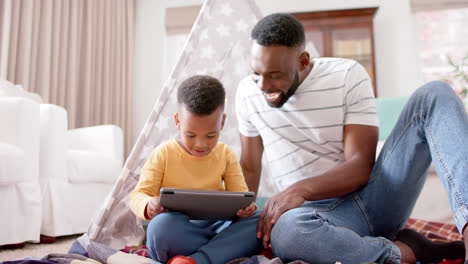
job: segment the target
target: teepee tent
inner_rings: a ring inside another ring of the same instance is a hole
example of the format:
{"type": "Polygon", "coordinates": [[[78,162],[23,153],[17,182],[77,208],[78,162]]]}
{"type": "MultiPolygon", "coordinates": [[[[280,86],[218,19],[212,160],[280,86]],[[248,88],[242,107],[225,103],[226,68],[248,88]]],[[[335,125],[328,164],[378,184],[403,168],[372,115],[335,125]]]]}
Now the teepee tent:
{"type": "Polygon", "coordinates": [[[138,181],[141,168],[155,147],[162,142],[175,136],[177,131],[173,123],[172,116],[176,109],[176,91],[179,84],[188,77],[197,74],[206,74],[217,78],[224,84],[227,94],[227,101],[225,109],[227,119],[220,140],[231,146],[238,155],[240,151],[240,145],[234,106],[235,91],[240,80],[249,74],[248,60],[248,49],[250,45],[250,31],[260,17],[260,13],[253,0],[206,0],[203,5],[182,52],[153,109],[116,183],[92,221],[87,234],[91,240],[116,248],[140,244],[145,235],[141,223],[129,209],[128,197],[138,181]]]}

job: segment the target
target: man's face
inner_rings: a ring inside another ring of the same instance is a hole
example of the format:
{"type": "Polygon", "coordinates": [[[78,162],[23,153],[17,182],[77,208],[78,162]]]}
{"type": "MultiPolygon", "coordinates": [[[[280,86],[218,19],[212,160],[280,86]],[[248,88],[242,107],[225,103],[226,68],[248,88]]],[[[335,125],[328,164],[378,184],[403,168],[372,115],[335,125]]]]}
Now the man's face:
{"type": "Polygon", "coordinates": [[[252,78],[264,95],[265,99],[270,106],[278,108],[282,106],[294,93],[300,84],[299,79],[299,49],[293,47],[289,47],[277,45],[273,46],[263,46],[253,42],[251,49],[250,65],[252,72],[252,78]]]}
{"type": "Polygon", "coordinates": [[[223,128],[226,116],[223,112],[223,107],[218,107],[212,114],[200,116],[189,111],[182,105],[178,105],[178,112],[174,114],[175,122],[178,129],[181,133],[181,138],[179,142],[186,152],[194,156],[207,156],[217,144],[221,129],[223,128]]]}

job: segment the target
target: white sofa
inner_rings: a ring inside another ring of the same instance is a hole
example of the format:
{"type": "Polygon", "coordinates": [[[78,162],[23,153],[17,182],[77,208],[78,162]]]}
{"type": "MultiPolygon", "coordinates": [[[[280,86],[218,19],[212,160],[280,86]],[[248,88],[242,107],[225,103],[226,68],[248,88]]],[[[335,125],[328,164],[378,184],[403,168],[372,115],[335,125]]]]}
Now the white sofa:
{"type": "Polygon", "coordinates": [[[86,232],[92,217],[110,191],[121,170],[123,162],[123,135],[120,127],[113,125],[105,125],[67,130],[67,113],[65,109],[59,106],[50,104],[42,104],[40,108],[41,122],[40,170],[39,174],[42,191],[43,215],[42,219],[41,234],[47,236],[54,237],[86,232]]]}
{"type": "Polygon", "coordinates": [[[44,103],[39,95],[25,91],[22,87],[0,79],[0,99],[13,103],[7,104],[0,104],[2,127],[0,134],[0,198],[4,198],[1,207],[6,216],[1,219],[0,244],[10,244],[30,240],[39,241],[39,234],[52,237],[82,233],[87,231],[91,219],[111,189],[121,170],[123,162],[123,133],[120,127],[113,125],[104,125],[68,130],[67,112],[62,106],[44,103]]]}
{"type": "Polygon", "coordinates": [[[2,212],[2,216],[0,220],[0,245],[13,244],[17,244],[28,241],[39,241],[40,233],[42,209],[41,211],[41,195],[38,176],[39,144],[39,104],[31,100],[19,97],[0,97],[0,118],[1,122],[0,137],[0,208],[2,212]]]}

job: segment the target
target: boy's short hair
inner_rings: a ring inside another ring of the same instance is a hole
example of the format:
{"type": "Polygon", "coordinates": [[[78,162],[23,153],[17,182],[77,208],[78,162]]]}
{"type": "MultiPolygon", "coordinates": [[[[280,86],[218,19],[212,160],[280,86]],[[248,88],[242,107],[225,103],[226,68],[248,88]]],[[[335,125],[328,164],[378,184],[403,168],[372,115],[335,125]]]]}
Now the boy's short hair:
{"type": "Polygon", "coordinates": [[[251,34],[251,38],[261,45],[264,46],[280,45],[290,47],[296,47],[305,43],[305,34],[303,25],[292,15],[285,13],[274,13],[263,18],[253,27],[251,34]]]}
{"type": "Polygon", "coordinates": [[[179,104],[183,104],[189,112],[199,115],[208,115],[214,112],[220,106],[224,107],[225,99],[225,90],[220,81],[215,78],[205,75],[195,75],[182,82],[178,88],[177,95],[177,100],[179,104]]]}

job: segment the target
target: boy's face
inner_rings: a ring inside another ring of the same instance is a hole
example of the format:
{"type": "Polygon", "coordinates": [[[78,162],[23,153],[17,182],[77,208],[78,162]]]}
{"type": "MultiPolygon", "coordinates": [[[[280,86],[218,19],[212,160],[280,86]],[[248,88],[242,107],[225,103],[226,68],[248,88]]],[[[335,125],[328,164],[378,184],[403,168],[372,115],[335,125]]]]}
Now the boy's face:
{"type": "Polygon", "coordinates": [[[181,143],[186,152],[194,156],[205,156],[209,154],[216,145],[222,128],[223,128],[226,116],[223,112],[223,108],[219,107],[212,113],[209,115],[202,115],[204,116],[197,115],[187,110],[183,105],[178,105],[178,111],[174,115],[175,122],[178,129],[181,133],[181,143]]]}

